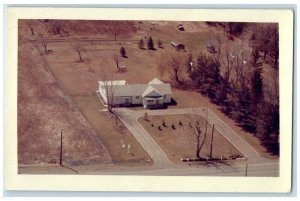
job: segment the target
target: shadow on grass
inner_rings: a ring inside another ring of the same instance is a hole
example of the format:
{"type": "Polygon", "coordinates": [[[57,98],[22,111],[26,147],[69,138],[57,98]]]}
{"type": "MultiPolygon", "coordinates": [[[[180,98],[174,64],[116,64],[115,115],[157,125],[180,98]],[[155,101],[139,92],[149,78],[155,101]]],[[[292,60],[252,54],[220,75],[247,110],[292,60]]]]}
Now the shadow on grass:
{"type": "Polygon", "coordinates": [[[197,161],[188,161],[184,163],[186,163],[190,166],[194,166],[196,165],[200,167],[200,166],[207,167],[213,167],[224,172],[233,171],[239,170],[238,169],[238,168],[231,165],[230,162],[234,161],[232,160],[227,160],[213,159],[209,160],[203,159],[201,159],[197,161]]]}

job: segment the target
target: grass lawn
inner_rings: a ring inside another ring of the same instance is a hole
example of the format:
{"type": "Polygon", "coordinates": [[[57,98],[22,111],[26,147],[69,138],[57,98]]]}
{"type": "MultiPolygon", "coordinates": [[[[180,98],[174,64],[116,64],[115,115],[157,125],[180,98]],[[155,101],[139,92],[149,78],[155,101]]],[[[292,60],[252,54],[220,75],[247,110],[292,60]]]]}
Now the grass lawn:
{"type": "Polygon", "coordinates": [[[90,96],[75,96],[73,97],[77,105],[85,117],[95,130],[106,147],[111,155],[113,161],[116,165],[120,165],[124,164],[129,165],[139,165],[152,164],[152,161],[150,157],[137,141],[135,138],[119,120],[116,126],[115,118],[109,115],[106,111],[99,111],[105,107],[101,107],[101,103],[96,95],[90,96]],[[127,147],[130,143],[130,153],[127,153],[127,147]],[[150,163],[146,162],[150,158],[150,163]],[[121,147],[124,143],[125,147],[121,147]]]}
{"type": "MultiPolygon", "coordinates": [[[[192,121],[193,116],[187,114],[185,115],[168,115],[164,116],[160,115],[156,116],[149,116],[149,121],[145,121],[143,116],[138,119],[139,123],[145,128],[152,137],[160,146],[166,153],[170,159],[175,162],[180,163],[182,158],[186,159],[187,158],[194,159],[196,155],[196,139],[191,128],[190,129],[189,122],[193,122],[192,121]],[[164,120],[166,124],[164,127],[162,124],[163,120],[164,120]],[[157,129],[159,125],[162,130],[157,129]],[[181,120],[182,125],[178,124],[181,120]],[[171,127],[174,125],[175,129],[171,127]]],[[[227,159],[231,156],[242,155],[230,142],[228,142],[215,128],[214,135],[212,157],[215,158],[220,158],[227,159]]],[[[209,156],[210,152],[210,145],[212,134],[212,125],[208,125],[207,130],[207,134],[204,145],[201,152],[201,157],[205,158],[209,156]]],[[[202,127],[202,134],[204,134],[205,128],[205,119],[200,116],[200,120],[202,127]]],[[[204,137],[201,137],[201,141],[203,141],[204,137]]]]}

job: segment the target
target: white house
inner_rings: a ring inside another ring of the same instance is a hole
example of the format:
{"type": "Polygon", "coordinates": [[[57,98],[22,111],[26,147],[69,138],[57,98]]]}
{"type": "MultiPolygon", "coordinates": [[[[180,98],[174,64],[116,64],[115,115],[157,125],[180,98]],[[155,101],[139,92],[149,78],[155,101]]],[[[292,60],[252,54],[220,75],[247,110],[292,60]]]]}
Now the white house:
{"type": "Polygon", "coordinates": [[[113,106],[127,105],[142,105],[146,108],[161,107],[165,104],[171,103],[172,91],[169,83],[164,83],[155,77],[154,79],[147,84],[129,84],[124,80],[99,81],[99,91],[97,91],[106,105],[109,101],[113,106]]]}

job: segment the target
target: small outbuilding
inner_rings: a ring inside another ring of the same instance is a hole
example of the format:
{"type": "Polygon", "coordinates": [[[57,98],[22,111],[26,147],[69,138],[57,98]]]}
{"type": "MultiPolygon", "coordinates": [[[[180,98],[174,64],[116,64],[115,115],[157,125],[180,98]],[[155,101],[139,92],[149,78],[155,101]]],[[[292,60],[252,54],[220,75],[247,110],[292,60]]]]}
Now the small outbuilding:
{"type": "Polygon", "coordinates": [[[179,31],[185,31],[184,26],[181,24],[179,24],[178,27],[179,31]]]}
{"type": "Polygon", "coordinates": [[[185,45],[181,43],[177,43],[173,41],[171,41],[170,44],[177,50],[184,50],[185,49],[185,45]]]}

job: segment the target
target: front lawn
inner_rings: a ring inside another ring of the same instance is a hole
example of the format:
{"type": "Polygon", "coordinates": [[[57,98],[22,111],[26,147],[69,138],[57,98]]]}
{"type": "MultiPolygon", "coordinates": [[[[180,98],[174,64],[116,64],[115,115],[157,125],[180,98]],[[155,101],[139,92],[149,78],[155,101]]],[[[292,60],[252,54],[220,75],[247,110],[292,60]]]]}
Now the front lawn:
{"type": "MultiPolygon", "coordinates": [[[[137,120],[147,131],[151,136],[159,145],[165,152],[171,160],[177,163],[181,163],[181,159],[196,159],[196,139],[192,129],[189,124],[192,122],[193,116],[188,114],[183,115],[167,115],[149,116],[149,121],[146,121],[143,116],[137,120]],[[163,121],[165,123],[163,126],[163,121]]],[[[222,159],[228,159],[232,157],[242,157],[241,151],[239,151],[228,141],[214,128],[213,146],[212,153],[212,158],[219,159],[222,157],[222,159]]],[[[204,158],[209,157],[210,153],[210,148],[212,133],[212,125],[208,124],[207,127],[207,133],[204,145],[201,151],[200,156],[204,158]]],[[[205,118],[199,117],[201,125],[202,135],[203,137],[205,130],[205,118]]],[[[201,141],[204,140],[202,136],[201,141]]]]}

